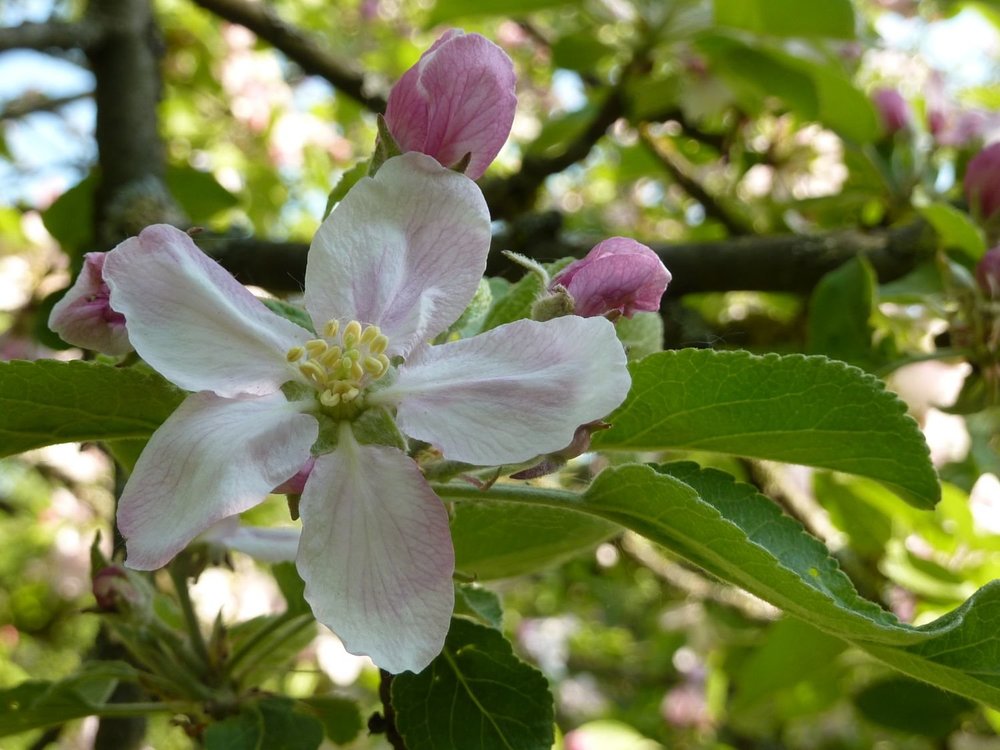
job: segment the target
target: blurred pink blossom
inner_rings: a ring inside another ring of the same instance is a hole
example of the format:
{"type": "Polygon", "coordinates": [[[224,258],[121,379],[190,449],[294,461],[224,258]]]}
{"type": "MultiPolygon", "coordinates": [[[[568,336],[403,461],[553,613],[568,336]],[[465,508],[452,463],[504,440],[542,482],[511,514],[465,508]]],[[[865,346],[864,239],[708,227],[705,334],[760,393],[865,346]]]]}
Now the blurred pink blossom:
{"type": "Polygon", "coordinates": [[[963,186],[966,199],[972,214],[984,222],[991,221],[1000,211],[1000,142],[995,142],[981,150],[967,165],[963,186]]]}
{"type": "Polygon", "coordinates": [[[978,263],[976,268],[975,275],[980,287],[987,296],[994,299],[1000,298],[1000,245],[986,252],[978,263]]]}
{"type": "Polygon", "coordinates": [[[886,134],[891,136],[907,127],[912,119],[910,108],[907,102],[897,90],[892,88],[878,88],[872,94],[872,100],[878,112],[886,134]]]}

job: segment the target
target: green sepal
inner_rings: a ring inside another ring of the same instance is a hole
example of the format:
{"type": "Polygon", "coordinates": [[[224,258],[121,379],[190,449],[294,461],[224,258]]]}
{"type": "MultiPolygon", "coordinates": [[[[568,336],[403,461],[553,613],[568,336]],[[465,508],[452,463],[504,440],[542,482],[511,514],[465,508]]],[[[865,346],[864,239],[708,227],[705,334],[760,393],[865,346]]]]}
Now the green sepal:
{"type": "Polygon", "coordinates": [[[405,452],[407,446],[406,440],[397,427],[394,419],[388,411],[381,407],[373,407],[362,412],[352,423],[352,431],[356,440],[363,445],[379,445],[395,447],[405,452]]]}

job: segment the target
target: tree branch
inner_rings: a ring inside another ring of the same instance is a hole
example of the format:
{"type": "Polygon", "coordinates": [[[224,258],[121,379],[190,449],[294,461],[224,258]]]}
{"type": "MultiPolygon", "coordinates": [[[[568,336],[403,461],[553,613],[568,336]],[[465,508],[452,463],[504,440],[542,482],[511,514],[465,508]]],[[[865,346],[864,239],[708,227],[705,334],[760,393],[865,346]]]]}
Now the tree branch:
{"type": "Polygon", "coordinates": [[[100,41],[103,29],[90,19],[86,18],[78,22],[68,22],[50,21],[39,23],[24,23],[14,27],[0,28],[0,52],[15,49],[29,49],[43,52],[52,49],[68,50],[73,49],[87,49],[100,41]]]}
{"type": "Polygon", "coordinates": [[[362,73],[346,62],[332,56],[322,41],[281,20],[266,3],[251,3],[244,0],[193,0],[197,5],[230,22],[242,25],[269,43],[298,65],[307,73],[323,77],[338,90],[375,112],[384,112],[386,105],[385,99],[379,95],[366,92],[362,73]]]}
{"type": "MultiPolygon", "coordinates": [[[[808,294],[823,275],[858,255],[869,259],[883,283],[902,277],[933,252],[935,245],[933,231],[920,222],[909,225],[866,232],[851,230],[811,236],[802,235],[754,236],[711,242],[687,243],[647,243],[657,252],[674,276],[668,294],[674,299],[687,293],[747,290],[808,294]]],[[[284,242],[278,243],[255,239],[196,238],[201,248],[243,281],[277,292],[298,292],[302,291],[308,246],[304,243],[284,242]]],[[[518,235],[518,223],[512,230],[494,237],[489,272],[497,275],[513,269],[499,251],[506,248],[543,261],[568,256],[582,257],[598,240],[562,239],[541,216],[533,216],[540,228],[535,235],[518,235]]]]}
{"type": "Polygon", "coordinates": [[[10,120],[18,119],[37,112],[53,112],[67,105],[93,96],[93,92],[83,92],[61,97],[49,97],[33,92],[28,93],[16,99],[10,101],[4,109],[0,111],[0,122],[10,120]]]}
{"type": "Polygon", "coordinates": [[[706,216],[714,219],[724,226],[731,236],[752,235],[752,231],[745,221],[731,213],[696,180],[686,173],[671,153],[656,143],[650,134],[647,126],[643,123],[639,129],[641,142],[671,177],[686,193],[703,207],[706,216]]]}

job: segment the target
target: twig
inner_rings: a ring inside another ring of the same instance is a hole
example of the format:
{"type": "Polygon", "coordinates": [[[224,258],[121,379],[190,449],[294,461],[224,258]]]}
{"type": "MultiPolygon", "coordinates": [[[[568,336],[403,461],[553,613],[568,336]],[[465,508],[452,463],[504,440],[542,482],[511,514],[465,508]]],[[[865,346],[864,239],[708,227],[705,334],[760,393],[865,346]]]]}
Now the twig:
{"type": "Polygon", "coordinates": [[[683,190],[703,207],[705,214],[721,223],[732,236],[741,236],[753,233],[747,223],[732,214],[696,180],[689,175],[680,165],[675,157],[653,139],[649,132],[648,126],[644,125],[639,127],[640,139],[646,148],[663,167],[683,190]]]}
{"type": "Polygon", "coordinates": [[[61,97],[48,97],[32,91],[22,96],[9,102],[5,108],[0,112],[0,122],[10,120],[18,119],[37,112],[52,112],[72,103],[92,97],[94,92],[83,92],[61,97]]]}
{"type": "Polygon", "coordinates": [[[380,731],[385,733],[387,741],[396,750],[406,750],[406,745],[395,724],[395,712],[391,702],[391,686],[394,676],[384,670],[380,670],[379,696],[382,703],[382,721],[379,727],[380,731]]]}
{"type": "Polygon", "coordinates": [[[326,44],[316,37],[308,34],[280,19],[266,3],[250,3],[243,0],[193,0],[196,4],[222,18],[245,27],[269,43],[302,68],[306,73],[323,77],[338,90],[375,112],[384,112],[386,105],[385,99],[377,94],[366,92],[363,75],[350,64],[331,55],[326,44]]]}
{"type": "Polygon", "coordinates": [[[78,22],[49,21],[40,23],[27,22],[14,27],[0,28],[0,51],[19,49],[29,49],[38,51],[80,49],[87,49],[100,41],[103,34],[103,27],[91,19],[86,18],[78,22]]]}

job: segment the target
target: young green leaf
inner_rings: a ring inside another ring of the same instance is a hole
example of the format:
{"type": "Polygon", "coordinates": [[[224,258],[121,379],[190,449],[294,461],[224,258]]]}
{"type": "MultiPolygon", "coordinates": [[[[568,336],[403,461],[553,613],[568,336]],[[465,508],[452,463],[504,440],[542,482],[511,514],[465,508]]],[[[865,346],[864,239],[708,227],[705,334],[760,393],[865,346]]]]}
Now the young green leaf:
{"type": "Polygon", "coordinates": [[[940,489],[926,445],[915,421],[905,414],[905,405],[876,378],[857,369],[822,357],[754,355],[745,352],[684,349],[659,353],[629,365],[634,384],[628,398],[609,418],[612,428],[593,437],[594,448],[640,450],[687,449],[724,453],[818,467],[869,477],[886,485],[916,507],[930,508],[940,499],[940,489]]]}
{"type": "Polygon", "coordinates": [[[510,645],[497,630],[459,618],[454,618],[442,653],[421,674],[403,673],[393,679],[391,693],[397,728],[411,750],[549,750],[553,743],[553,704],[545,677],[537,670],[516,657],[510,645]]]}
{"type": "Polygon", "coordinates": [[[91,362],[40,360],[31,362],[14,361],[0,363],[0,457],[52,444],[91,440],[111,440],[149,437],[183,400],[184,393],[153,372],[136,368],[119,368],[91,362]]]}

